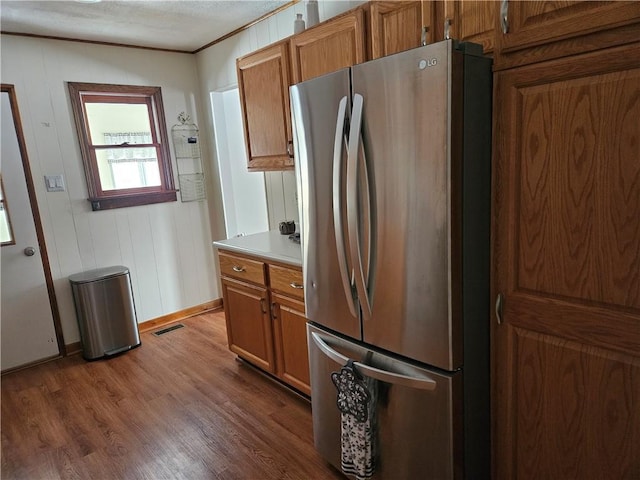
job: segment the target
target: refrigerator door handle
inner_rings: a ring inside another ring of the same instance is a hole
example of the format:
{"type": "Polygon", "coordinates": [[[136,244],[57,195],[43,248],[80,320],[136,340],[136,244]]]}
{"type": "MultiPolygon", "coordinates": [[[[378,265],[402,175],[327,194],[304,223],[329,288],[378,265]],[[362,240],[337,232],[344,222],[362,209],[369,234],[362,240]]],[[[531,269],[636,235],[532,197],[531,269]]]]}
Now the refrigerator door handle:
{"type": "Polygon", "coordinates": [[[347,102],[347,98],[345,95],[339,102],[335,134],[333,164],[333,211],[334,227],[337,256],[341,280],[350,313],[357,318],[356,306],[351,283],[349,277],[349,270],[347,265],[346,252],[346,245],[343,232],[342,209],[341,190],[342,192],[342,171],[343,145],[345,141],[344,125],[346,113],[347,102]]]}
{"type": "MultiPolygon", "coordinates": [[[[359,362],[352,362],[360,373],[374,379],[388,383],[415,389],[426,390],[432,391],[436,389],[436,382],[432,379],[426,376],[422,377],[415,377],[382,370],[359,362]]],[[[341,365],[347,364],[349,358],[343,355],[332,348],[315,332],[311,332],[311,337],[318,348],[328,357],[335,362],[341,365]]]]}
{"type": "Polygon", "coordinates": [[[365,194],[362,205],[363,213],[363,219],[365,220],[364,229],[364,234],[366,241],[364,245],[365,246],[363,270],[363,276],[365,283],[366,292],[369,292],[370,271],[371,263],[371,258],[373,253],[372,244],[372,220],[371,197],[371,193],[369,181],[369,175],[364,147],[361,132],[359,135],[359,151],[362,161],[362,183],[365,194]]]}
{"type": "Polygon", "coordinates": [[[354,273],[356,289],[359,298],[364,321],[371,319],[371,307],[365,277],[359,235],[358,180],[358,156],[362,121],[363,97],[359,94],[354,94],[348,147],[347,172],[347,225],[352,261],[354,265],[354,273]]]}

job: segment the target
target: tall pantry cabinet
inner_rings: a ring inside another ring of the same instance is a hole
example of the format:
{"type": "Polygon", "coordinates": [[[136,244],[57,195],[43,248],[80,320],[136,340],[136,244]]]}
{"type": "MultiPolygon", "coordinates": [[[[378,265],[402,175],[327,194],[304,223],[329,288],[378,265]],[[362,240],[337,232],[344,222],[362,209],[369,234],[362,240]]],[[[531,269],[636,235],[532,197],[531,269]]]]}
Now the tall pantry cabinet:
{"type": "Polygon", "coordinates": [[[492,291],[496,306],[492,321],[492,367],[493,465],[495,479],[565,479],[640,478],[640,22],[640,4],[633,2],[510,2],[505,34],[501,17],[497,23],[494,87],[494,145],[493,162],[492,291]]]}

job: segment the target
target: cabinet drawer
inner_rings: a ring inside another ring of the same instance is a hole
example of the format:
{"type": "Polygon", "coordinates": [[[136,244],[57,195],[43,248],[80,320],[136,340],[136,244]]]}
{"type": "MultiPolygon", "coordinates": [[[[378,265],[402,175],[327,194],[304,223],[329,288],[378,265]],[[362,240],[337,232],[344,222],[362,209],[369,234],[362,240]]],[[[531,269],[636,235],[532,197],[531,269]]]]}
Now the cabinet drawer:
{"type": "Polygon", "coordinates": [[[219,260],[221,273],[222,275],[262,285],[266,285],[264,271],[264,263],[256,260],[252,260],[241,256],[232,255],[224,252],[219,252],[219,260]]]}
{"type": "Polygon", "coordinates": [[[277,291],[290,296],[302,299],[304,295],[302,273],[301,271],[289,268],[272,265],[269,265],[270,279],[270,285],[273,291],[277,291]]]}

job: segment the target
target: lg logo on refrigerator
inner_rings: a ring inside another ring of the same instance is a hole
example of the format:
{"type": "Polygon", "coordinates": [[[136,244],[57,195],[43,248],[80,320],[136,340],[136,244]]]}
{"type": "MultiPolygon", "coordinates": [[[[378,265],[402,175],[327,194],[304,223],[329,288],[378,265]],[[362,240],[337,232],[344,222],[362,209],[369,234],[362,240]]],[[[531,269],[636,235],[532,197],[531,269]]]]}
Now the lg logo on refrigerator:
{"type": "Polygon", "coordinates": [[[420,60],[419,65],[419,70],[423,70],[428,67],[432,67],[437,65],[437,60],[435,57],[427,60],[424,59],[420,60]]]}

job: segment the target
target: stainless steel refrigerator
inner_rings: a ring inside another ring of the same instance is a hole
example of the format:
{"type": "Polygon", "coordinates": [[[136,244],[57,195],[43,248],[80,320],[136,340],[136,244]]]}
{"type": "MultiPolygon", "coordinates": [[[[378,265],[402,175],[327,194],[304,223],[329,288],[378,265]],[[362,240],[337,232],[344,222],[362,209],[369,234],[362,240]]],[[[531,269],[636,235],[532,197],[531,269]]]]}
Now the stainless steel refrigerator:
{"type": "Polygon", "coordinates": [[[338,469],[344,466],[346,418],[338,407],[338,385],[332,376],[346,366],[355,370],[360,380],[375,386],[375,395],[368,395],[368,441],[374,443],[372,468],[365,476],[381,479],[413,479],[480,478],[489,477],[489,249],[491,110],[491,60],[483,56],[480,46],[447,40],[355,66],[290,87],[295,146],[309,352],[314,439],[317,450],[338,469]]]}

